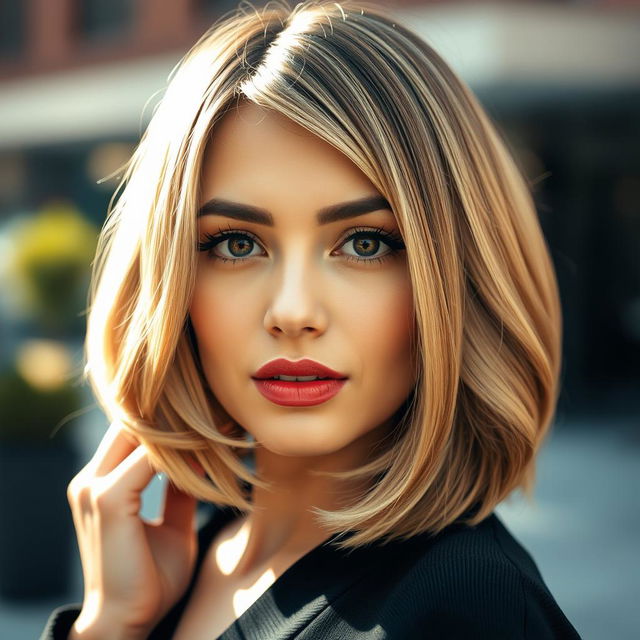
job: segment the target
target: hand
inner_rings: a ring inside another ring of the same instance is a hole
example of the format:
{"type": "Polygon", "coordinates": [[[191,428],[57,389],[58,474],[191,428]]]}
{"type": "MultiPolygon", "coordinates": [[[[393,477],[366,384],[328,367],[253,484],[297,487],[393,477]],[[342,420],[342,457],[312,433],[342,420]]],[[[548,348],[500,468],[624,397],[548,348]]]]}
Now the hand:
{"type": "Polygon", "coordinates": [[[92,458],[69,483],[67,491],[80,551],[84,582],[83,610],[73,626],[77,635],[88,630],[103,629],[109,637],[136,638],[145,637],[185,592],[194,569],[197,550],[197,534],[195,530],[196,499],[181,492],[168,483],[162,522],[158,524],[145,522],[140,518],[141,494],[156,472],[149,461],[146,449],[125,432],[120,423],[112,423],[92,458]]]}

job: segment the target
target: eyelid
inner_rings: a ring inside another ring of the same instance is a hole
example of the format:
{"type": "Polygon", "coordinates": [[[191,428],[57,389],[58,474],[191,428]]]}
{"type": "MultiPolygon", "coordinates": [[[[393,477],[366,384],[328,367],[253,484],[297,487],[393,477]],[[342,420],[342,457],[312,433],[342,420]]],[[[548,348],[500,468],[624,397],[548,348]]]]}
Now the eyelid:
{"type": "MultiPolygon", "coordinates": [[[[391,240],[402,242],[402,238],[399,232],[392,229],[388,229],[383,226],[358,226],[347,229],[336,243],[342,244],[358,233],[379,233],[391,240]]],[[[245,229],[233,228],[229,225],[225,228],[220,228],[216,233],[204,233],[204,236],[210,239],[219,236],[239,234],[248,236],[262,246],[260,239],[253,233],[245,229]]]]}
{"type": "Polygon", "coordinates": [[[378,234],[387,240],[387,244],[394,242],[397,244],[403,244],[403,242],[399,232],[388,229],[382,226],[374,226],[370,227],[362,226],[350,228],[345,233],[338,242],[341,244],[349,240],[354,236],[360,233],[378,234]]]}

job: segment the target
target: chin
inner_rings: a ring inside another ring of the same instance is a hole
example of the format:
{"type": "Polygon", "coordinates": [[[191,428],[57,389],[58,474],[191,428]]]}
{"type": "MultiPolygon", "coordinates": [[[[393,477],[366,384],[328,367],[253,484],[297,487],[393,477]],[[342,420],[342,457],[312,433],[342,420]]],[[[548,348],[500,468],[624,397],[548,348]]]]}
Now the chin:
{"type": "Polygon", "coordinates": [[[263,448],[271,453],[285,457],[313,457],[330,455],[339,451],[350,445],[357,438],[356,434],[351,439],[345,439],[345,435],[333,427],[333,434],[321,429],[304,432],[304,426],[295,430],[289,429],[285,432],[280,431],[276,433],[270,430],[268,434],[264,432],[253,436],[258,444],[259,448],[263,448]]]}

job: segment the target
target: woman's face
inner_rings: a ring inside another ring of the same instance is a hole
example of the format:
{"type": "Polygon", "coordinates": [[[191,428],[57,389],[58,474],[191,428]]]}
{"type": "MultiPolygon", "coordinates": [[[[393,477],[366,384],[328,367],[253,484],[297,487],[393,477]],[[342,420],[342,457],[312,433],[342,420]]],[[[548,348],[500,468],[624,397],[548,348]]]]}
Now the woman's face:
{"type": "Polygon", "coordinates": [[[388,422],[407,397],[414,385],[411,334],[413,323],[412,297],[404,247],[394,215],[384,200],[373,203],[365,214],[347,217],[328,214],[333,206],[381,195],[370,181],[346,156],[285,117],[245,103],[218,122],[204,160],[198,223],[200,248],[196,285],[190,311],[204,372],[213,394],[231,417],[269,451],[289,457],[330,454],[388,428],[388,422]],[[347,377],[341,383],[259,383],[253,378],[260,367],[277,358],[293,361],[308,359],[322,364],[347,377]],[[323,401],[321,394],[329,388],[338,392],[323,401]],[[242,211],[251,208],[260,209],[250,217],[242,211]],[[234,206],[213,200],[234,202],[234,206]]]}

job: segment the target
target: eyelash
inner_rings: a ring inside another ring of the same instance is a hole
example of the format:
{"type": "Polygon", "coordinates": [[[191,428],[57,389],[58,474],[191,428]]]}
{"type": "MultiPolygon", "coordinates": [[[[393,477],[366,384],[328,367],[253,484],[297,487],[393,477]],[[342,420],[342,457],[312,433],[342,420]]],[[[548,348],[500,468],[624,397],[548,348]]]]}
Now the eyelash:
{"type": "MultiPolygon", "coordinates": [[[[368,228],[358,227],[351,230],[349,235],[339,244],[341,246],[352,240],[356,240],[362,237],[376,237],[389,246],[390,250],[382,256],[371,258],[349,255],[344,256],[349,260],[356,262],[380,263],[406,248],[400,235],[383,227],[368,228]]],[[[252,234],[246,231],[232,230],[230,227],[214,235],[207,233],[205,235],[206,242],[199,242],[197,247],[200,252],[210,251],[217,245],[233,237],[246,237],[259,245],[258,239],[252,234]]],[[[258,256],[253,256],[242,258],[228,258],[210,253],[210,258],[224,262],[239,263],[258,256]]]]}

